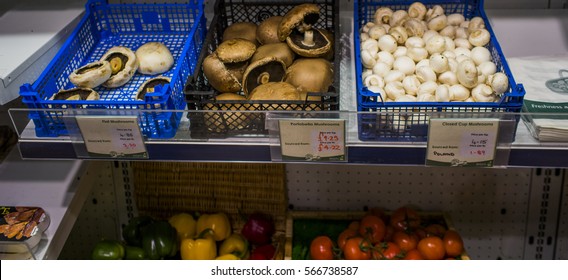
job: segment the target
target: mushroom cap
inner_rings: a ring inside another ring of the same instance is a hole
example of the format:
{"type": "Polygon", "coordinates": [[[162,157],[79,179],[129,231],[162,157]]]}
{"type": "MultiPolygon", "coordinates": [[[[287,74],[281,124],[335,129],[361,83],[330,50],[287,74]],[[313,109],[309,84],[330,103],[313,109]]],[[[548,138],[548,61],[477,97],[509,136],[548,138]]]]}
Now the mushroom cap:
{"type": "Polygon", "coordinates": [[[279,42],[277,43],[272,43],[263,45],[257,48],[255,53],[251,59],[251,63],[252,63],[266,57],[273,56],[277,57],[285,63],[286,67],[289,67],[293,62],[295,58],[295,54],[286,43],[279,42]]]}
{"type": "Polygon", "coordinates": [[[256,45],[248,40],[238,38],[236,39],[231,39],[223,42],[219,45],[215,51],[219,60],[224,63],[233,63],[246,61],[252,57],[256,50],[256,45]]]}
{"type": "MultiPolygon", "coordinates": [[[[218,132],[226,132],[227,130],[242,129],[248,126],[248,114],[245,114],[237,112],[205,112],[205,121],[209,131],[218,132]]],[[[242,103],[247,99],[243,96],[235,93],[222,93],[211,99],[212,103],[206,103],[204,107],[206,110],[223,111],[243,111],[247,109],[242,103]],[[225,101],[238,101],[233,103],[234,102],[225,103],[225,101]],[[218,103],[213,101],[220,101],[218,103]]]]}
{"type": "Polygon", "coordinates": [[[122,62],[123,66],[120,71],[113,75],[111,75],[109,79],[103,83],[103,86],[110,88],[115,88],[121,86],[125,84],[130,80],[137,70],[139,66],[138,60],[134,52],[130,49],[126,47],[120,46],[116,46],[111,48],[102,56],[101,61],[105,60],[110,62],[113,57],[121,57],[121,60],[125,59],[127,62],[122,62]]]}
{"type": "Polygon", "coordinates": [[[97,61],[85,65],[75,70],[69,75],[69,79],[76,87],[83,88],[93,88],[98,86],[102,84],[111,77],[112,71],[109,61],[97,61]]]}
{"type": "Polygon", "coordinates": [[[330,47],[327,53],[325,53],[322,57],[330,61],[333,61],[335,53],[334,50],[334,33],[326,29],[319,29],[320,32],[327,38],[330,43],[330,47]]]}
{"type": "Polygon", "coordinates": [[[300,91],[311,92],[327,92],[333,81],[333,72],[331,63],[327,60],[322,58],[306,58],[304,59],[298,59],[287,69],[285,81],[297,87],[300,91]]]}
{"type": "Polygon", "coordinates": [[[256,37],[258,41],[261,45],[281,42],[278,37],[278,33],[279,25],[283,18],[282,16],[271,16],[260,23],[256,31],[256,37]]]}
{"type": "Polygon", "coordinates": [[[151,91],[148,89],[152,88],[152,89],[159,85],[165,85],[170,83],[171,79],[168,77],[163,76],[159,76],[147,80],[139,87],[137,91],[136,98],[138,100],[144,100],[146,94],[150,92],[153,92],[153,90],[151,91]]]}
{"type": "Polygon", "coordinates": [[[224,31],[222,37],[222,41],[225,41],[238,38],[247,40],[254,43],[256,46],[257,42],[256,35],[257,26],[255,23],[247,22],[236,22],[227,27],[224,31]]]}
{"type": "Polygon", "coordinates": [[[241,88],[241,84],[235,76],[229,72],[224,63],[219,60],[216,53],[212,53],[205,58],[203,62],[203,71],[205,76],[208,80],[210,85],[218,91],[223,92],[238,92],[241,88]]]}
{"type": "Polygon", "coordinates": [[[163,73],[167,71],[172,67],[174,63],[174,59],[169,49],[163,44],[159,42],[147,42],[138,48],[135,53],[137,58],[139,62],[138,72],[143,74],[154,75],[163,73]]]}
{"type": "Polygon", "coordinates": [[[250,100],[302,100],[300,90],[299,92],[297,88],[290,84],[285,82],[271,82],[264,84],[260,85],[254,89],[251,93],[248,98],[250,100]]]}
{"type": "Polygon", "coordinates": [[[100,98],[99,93],[89,88],[81,88],[77,87],[79,88],[74,88],[60,91],[51,96],[50,100],[66,100],[70,101],[77,100],[84,100],[88,101],[93,100],[99,100],[100,98]]]}
{"type": "Polygon", "coordinates": [[[286,66],[284,62],[278,58],[273,56],[270,56],[254,62],[250,64],[245,72],[243,79],[242,85],[242,89],[246,97],[257,87],[263,84],[270,82],[279,82],[283,81],[286,73],[286,66]]]}
{"type": "Polygon", "coordinates": [[[290,48],[297,54],[304,57],[321,57],[325,56],[330,52],[332,48],[332,44],[330,40],[321,30],[317,29],[312,29],[313,33],[313,40],[315,44],[312,46],[307,46],[302,43],[304,39],[304,34],[298,31],[294,31],[285,39],[290,48]]]}
{"type": "Polygon", "coordinates": [[[279,25],[278,32],[278,37],[280,41],[284,41],[290,34],[293,30],[304,22],[309,25],[315,24],[319,19],[320,8],[315,4],[306,3],[306,4],[297,5],[288,12],[282,19],[279,25]]]}

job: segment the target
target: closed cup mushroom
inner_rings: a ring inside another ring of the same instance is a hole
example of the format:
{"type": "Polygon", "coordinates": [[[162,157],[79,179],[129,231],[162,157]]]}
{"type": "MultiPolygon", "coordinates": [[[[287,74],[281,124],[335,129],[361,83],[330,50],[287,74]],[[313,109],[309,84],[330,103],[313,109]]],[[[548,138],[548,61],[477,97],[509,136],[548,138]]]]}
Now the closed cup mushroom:
{"type": "Polygon", "coordinates": [[[331,43],[327,37],[318,29],[312,27],[319,19],[320,8],[315,4],[302,4],[294,7],[285,15],[279,25],[278,34],[280,41],[286,41],[286,42],[294,52],[301,56],[308,57],[321,57],[327,54],[331,48],[331,43]]]}
{"type": "Polygon", "coordinates": [[[236,22],[227,27],[224,31],[222,37],[222,41],[225,41],[239,38],[240,39],[244,39],[250,41],[256,45],[258,44],[257,37],[257,26],[255,23],[247,22],[236,22]]]}
{"type": "Polygon", "coordinates": [[[137,58],[139,62],[138,72],[145,74],[152,75],[161,74],[167,71],[172,67],[174,63],[174,59],[169,49],[163,44],[159,42],[149,42],[144,44],[137,49],[135,53],[137,58]]]}
{"type": "Polygon", "coordinates": [[[281,42],[278,36],[278,29],[279,25],[283,18],[282,16],[271,16],[263,21],[259,24],[256,30],[256,37],[258,41],[261,45],[268,44],[279,43],[281,42]]]}
{"type": "Polygon", "coordinates": [[[98,86],[102,84],[109,79],[112,73],[111,67],[109,61],[97,61],[88,64],[75,70],[69,75],[69,79],[75,86],[85,88],[93,88],[98,86]]]}
{"type": "Polygon", "coordinates": [[[137,70],[139,66],[138,60],[135,54],[131,49],[124,47],[120,46],[116,46],[111,48],[102,56],[101,61],[109,61],[111,68],[111,76],[102,85],[108,88],[114,88],[119,87],[125,84],[130,80],[137,70]]]}

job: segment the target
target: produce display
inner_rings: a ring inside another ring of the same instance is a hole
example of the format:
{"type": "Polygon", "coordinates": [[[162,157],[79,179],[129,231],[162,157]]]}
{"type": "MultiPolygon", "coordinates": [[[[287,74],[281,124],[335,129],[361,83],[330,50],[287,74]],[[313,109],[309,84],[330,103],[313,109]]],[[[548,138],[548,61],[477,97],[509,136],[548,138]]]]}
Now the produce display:
{"type": "Polygon", "coordinates": [[[416,260],[469,259],[466,253],[463,240],[458,232],[448,225],[442,214],[428,214],[418,212],[409,207],[401,207],[389,214],[378,208],[372,209],[365,213],[339,213],[335,216],[322,216],[315,212],[309,218],[304,216],[293,220],[292,238],[291,251],[289,257],[295,259],[331,260],[337,259],[354,260],[416,260]]]}
{"type": "MultiPolygon", "coordinates": [[[[223,100],[243,100],[239,97],[232,99],[225,93],[234,93],[243,97],[247,100],[284,100],[299,101],[306,100],[308,92],[326,92],[333,82],[333,71],[331,61],[333,57],[333,36],[331,32],[313,27],[320,19],[320,7],[315,4],[302,4],[294,7],[284,15],[269,17],[258,24],[249,22],[236,22],[228,26],[223,32],[222,41],[211,54],[204,59],[203,66],[203,73],[213,88],[223,94],[223,100]]],[[[255,110],[255,106],[246,110],[255,110]]]]}
{"type": "MultiPolygon", "coordinates": [[[[104,55],[97,61],[89,63],[75,70],[69,76],[69,80],[77,87],[72,89],[62,90],[51,96],[50,100],[99,100],[100,96],[98,92],[93,89],[99,86],[107,88],[118,88],[128,83],[137,72],[144,75],[157,75],[168,71],[174,65],[174,59],[168,48],[163,44],[159,42],[147,42],[139,47],[135,52],[126,47],[120,46],[116,46],[108,49],[104,55]]],[[[136,94],[136,100],[144,100],[145,93],[153,92],[156,86],[165,84],[170,82],[170,78],[160,76],[149,79],[140,86],[136,94]]]]}
{"type": "Polygon", "coordinates": [[[490,32],[486,29],[484,21],[481,17],[466,18],[460,13],[447,14],[441,5],[427,6],[420,2],[414,2],[405,10],[393,10],[388,7],[380,7],[375,11],[373,20],[364,24],[360,31],[360,57],[363,68],[362,77],[363,85],[370,91],[381,94],[383,101],[393,102],[496,102],[510,89],[507,74],[497,71],[497,67],[490,51],[487,47],[491,39],[490,32]]]}
{"type": "Polygon", "coordinates": [[[91,254],[91,258],[97,260],[148,260],[171,259],[194,260],[239,260],[243,259],[266,260],[274,259],[277,248],[274,244],[275,227],[272,218],[262,213],[255,213],[251,214],[240,232],[234,231],[227,215],[223,212],[200,214],[196,220],[190,213],[181,213],[173,215],[167,220],[160,220],[145,216],[132,218],[122,231],[122,240],[101,240],[94,247],[91,254]]]}

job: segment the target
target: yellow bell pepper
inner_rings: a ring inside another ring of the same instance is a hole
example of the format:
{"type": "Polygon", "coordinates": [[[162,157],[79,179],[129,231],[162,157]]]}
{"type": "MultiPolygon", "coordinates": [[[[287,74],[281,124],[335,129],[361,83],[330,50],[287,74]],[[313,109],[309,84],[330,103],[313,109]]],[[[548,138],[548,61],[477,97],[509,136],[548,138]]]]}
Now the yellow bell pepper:
{"type": "Polygon", "coordinates": [[[196,231],[196,222],[192,215],[185,213],[180,213],[174,215],[170,217],[168,221],[177,231],[178,241],[180,241],[187,238],[191,238],[195,237],[196,231]]]}
{"type": "Polygon", "coordinates": [[[241,234],[237,233],[233,233],[226,239],[222,243],[219,249],[219,255],[232,254],[236,256],[240,259],[244,259],[248,254],[249,249],[248,246],[248,242],[241,234]]]}
{"type": "Polygon", "coordinates": [[[213,239],[216,241],[221,241],[229,237],[232,232],[231,226],[228,218],[226,214],[221,212],[222,213],[210,214],[204,214],[199,217],[197,221],[197,232],[202,232],[210,228],[213,232],[213,239]]]}
{"type": "Polygon", "coordinates": [[[216,243],[213,239],[211,235],[202,236],[204,234],[200,234],[196,239],[190,238],[183,239],[181,242],[180,251],[182,260],[214,260],[217,255],[217,248],[216,243]]]}
{"type": "Polygon", "coordinates": [[[241,259],[233,254],[225,254],[223,255],[222,255],[216,258],[215,260],[239,260],[241,259]]]}

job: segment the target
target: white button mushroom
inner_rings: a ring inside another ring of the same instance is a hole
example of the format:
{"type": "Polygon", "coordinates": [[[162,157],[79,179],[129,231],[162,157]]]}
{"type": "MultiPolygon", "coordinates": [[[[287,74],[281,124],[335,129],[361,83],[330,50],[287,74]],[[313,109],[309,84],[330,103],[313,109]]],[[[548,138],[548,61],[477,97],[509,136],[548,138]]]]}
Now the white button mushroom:
{"type": "Polygon", "coordinates": [[[455,84],[450,86],[449,91],[450,95],[450,99],[453,101],[463,101],[467,100],[470,96],[470,92],[469,89],[460,84],[455,84]]]}
{"type": "Polygon", "coordinates": [[[384,77],[389,73],[392,68],[387,64],[383,62],[378,62],[373,66],[372,71],[373,73],[380,76],[380,77],[384,77]]]}
{"type": "Polygon", "coordinates": [[[498,72],[491,76],[490,81],[488,77],[488,82],[490,82],[490,84],[495,93],[499,95],[504,93],[508,91],[509,87],[509,81],[507,75],[501,72],[498,72]]]}
{"type": "Polygon", "coordinates": [[[371,39],[369,39],[367,40],[361,44],[361,50],[366,50],[372,55],[378,53],[379,49],[379,44],[377,40],[371,39]]]}
{"type": "Polygon", "coordinates": [[[423,48],[425,46],[425,42],[424,41],[421,37],[417,36],[411,36],[413,37],[409,37],[405,43],[405,46],[408,48],[415,47],[419,48],[423,48]]]}
{"type": "Polygon", "coordinates": [[[404,45],[405,42],[408,38],[408,34],[405,28],[401,26],[395,26],[390,29],[388,33],[389,34],[396,40],[397,44],[402,45],[404,45]]]}
{"type": "Polygon", "coordinates": [[[391,52],[385,51],[380,51],[377,55],[377,61],[382,62],[388,65],[392,68],[395,58],[391,52]]]}
{"type": "Polygon", "coordinates": [[[471,57],[475,64],[479,66],[480,65],[484,62],[485,62],[491,61],[491,54],[490,52],[487,48],[483,47],[474,47],[471,51],[471,57]]]}
{"type": "Polygon", "coordinates": [[[441,53],[446,50],[445,49],[445,40],[443,36],[439,35],[435,35],[430,38],[431,39],[426,40],[426,45],[425,47],[429,54],[440,53],[441,53]]]}
{"type": "Polygon", "coordinates": [[[444,35],[445,43],[445,50],[453,51],[456,48],[454,40],[449,37],[445,36],[444,35]]]}
{"type": "Polygon", "coordinates": [[[416,102],[417,100],[418,99],[414,96],[410,95],[402,95],[404,96],[400,96],[394,101],[397,102],[416,102]]]}
{"type": "Polygon", "coordinates": [[[466,39],[469,37],[469,34],[466,28],[462,27],[457,27],[455,31],[455,39],[459,38],[466,39]]]}
{"type": "Polygon", "coordinates": [[[395,100],[400,96],[401,96],[405,95],[405,91],[403,86],[401,82],[399,81],[392,81],[394,82],[387,83],[384,89],[386,94],[387,94],[387,97],[393,100],[395,100]]]}
{"type": "Polygon", "coordinates": [[[468,39],[471,44],[478,47],[487,45],[489,43],[490,39],[490,32],[485,29],[478,29],[472,32],[471,32],[468,39]]]}
{"type": "Polygon", "coordinates": [[[413,95],[417,95],[418,89],[419,88],[421,84],[417,77],[415,75],[411,75],[405,77],[402,82],[404,88],[407,94],[413,95]]]}
{"type": "Polygon", "coordinates": [[[427,12],[427,8],[426,7],[423,3],[419,2],[415,2],[411,4],[408,9],[408,16],[414,19],[423,20],[427,12]]]}
{"type": "Polygon", "coordinates": [[[417,101],[422,102],[435,102],[436,100],[435,96],[432,94],[422,94],[417,96],[417,101]]]}
{"type": "Polygon", "coordinates": [[[388,34],[387,34],[380,37],[378,43],[379,43],[379,47],[381,51],[387,51],[391,53],[392,53],[396,50],[397,46],[398,45],[396,40],[392,35],[388,34]]]}
{"type": "Polygon", "coordinates": [[[427,22],[428,29],[432,30],[439,31],[443,30],[447,25],[447,16],[445,15],[440,15],[431,19],[427,22]]]}
{"type": "Polygon", "coordinates": [[[425,82],[430,81],[434,81],[434,83],[437,79],[436,73],[434,71],[431,67],[421,66],[423,67],[418,67],[416,70],[416,75],[420,82],[424,83],[425,82]]]}
{"type": "Polygon", "coordinates": [[[403,46],[398,46],[393,55],[395,58],[395,59],[399,57],[406,56],[407,54],[407,48],[403,46]]]}
{"type": "Polygon", "coordinates": [[[467,38],[456,38],[455,40],[454,38],[454,43],[457,49],[458,48],[462,48],[466,49],[471,50],[473,46],[472,45],[467,38]]]}
{"type": "Polygon", "coordinates": [[[449,70],[449,64],[448,59],[444,56],[438,53],[434,53],[430,58],[430,67],[438,74],[440,74],[444,72],[449,70]]]}
{"type": "Polygon", "coordinates": [[[486,62],[482,62],[478,67],[478,71],[482,73],[483,75],[488,76],[495,74],[497,70],[495,63],[494,63],[491,61],[484,61],[486,62]]]}
{"type": "Polygon", "coordinates": [[[465,21],[465,17],[461,14],[457,13],[454,13],[447,16],[448,18],[448,25],[459,27],[458,26],[465,21]]]}
{"type": "Polygon", "coordinates": [[[441,85],[437,87],[435,91],[435,98],[437,102],[447,102],[451,101],[449,90],[449,86],[447,85],[441,85]]]}
{"type": "Polygon", "coordinates": [[[364,86],[368,87],[373,86],[377,86],[381,88],[383,88],[385,85],[384,79],[380,76],[375,74],[374,74],[367,76],[364,80],[364,86]]]}
{"type": "Polygon", "coordinates": [[[430,94],[435,94],[436,90],[439,86],[435,81],[427,81],[419,85],[419,87],[417,93],[417,95],[430,94]]]}
{"type": "Polygon", "coordinates": [[[448,58],[448,62],[451,73],[452,72],[456,73],[457,71],[457,67],[459,63],[456,58],[448,58]]]}
{"type": "Polygon", "coordinates": [[[391,8],[387,7],[381,7],[375,11],[374,16],[374,23],[379,24],[389,24],[391,17],[392,17],[393,11],[391,8]]]}
{"type": "Polygon", "coordinates": [[[424,25],[423,22],[419,21],[419,20],[414,18],[410,18],[404,22],[403,27],[407,30],[408,36],[413,36],[422,37],[426,31],[428,27],[424,25]]]}
{"type": "Polygon", "coordinates": [[[418,62],[424,59],[428,58],[428,52],[425,48],[415,47],[409,47],[411,48],[407,48],[407,56],[414,60],[416,62],[418,62]]]}
{"type": "Polygon", "coordinates": [[[476,86],[477,85],[478,73],[475,63],[470,59],[466,59],[459,63],[458,66],[457,73],[456,73],[459,83],[468,88],[472,88],[476,86]]]}
{"type": "Polygon", "coordinates": [[[362,76],[362,80],[365,80],[366,77],[373,74],[373,71],[370,69],[365,69],[364,71],[363,69],[362,76]]]}
{"type": "Polygon", "coordinates": [[[445,14],[445,12],[444,8],[440,5],[433,5],[427,12],[425,18],[426,21],[428,21],[434,18],[445,14]]]}
{"type": "Polygon", "coordinates": [[[369,39],[370,39],[370,37],[368,33],[366,33],[362,32],[361,34],[360,32],[360,41],[361,43],[369,39]]]}
{"type": "Polygon", "coordinates": [[[163,73],[167,71],[172,67],[174,63],[174,59],[169,49],[163,44],[159,42],[149,42],[144,44],[137,49],[135,53],[138,60],[139,64],[138,72],[145,74],[154,75],[163,73]]]}
{"type": "Polygon", "coordinates": [[[493,102],[496,100],[496,96],[494,95],[493,90],[491,87],[485,84],[480,84],[473,88],[471,92],[471,95],[476,102],[493,102]]]}
{"type": "Polygon", "coordinates": [[[367,68],[373,68],[373,67],[376,63],[376,61],[373,55],[367,50],[362,50],[360,53],[361,61],[364,67],[367,68]]]}
{"type": "Polygon", "coordinates": [[[485,24],[482,18],[480,17],[473,17],[469,22],[467,26],[469,32],[471,33],[479,29],[483,29],[485,28],[485,24]]]}
{"type": "Polygon", "coordinates": [[[427,30],[422,37],[422,40],[423,38],[424,42],[426,42],[431,38],[436,35],[440,35],[439,34],[437,31],[433,30],[427,30]]]}
{"type": "Polygon", "coordinates": [[[375,25],[369,29],[368,34],[370,38],[377,40],[382,36],[386,34],[387,34],[387,32],[383,25],[375,25]]]}
{"type": "Polygon", "coordinates": [[[416,69],[420,67],[426,66],[424,67],[430,67],[430,60],[426,58],[421,60],[416,64],[416,69]]]}
{"type": "Polygon", "coordinates": [[[397,58],[396,58],[394,63],[393,65],[393,69],[398,70],[405,74],[406,75],[410,75],[414,73],[415,71],[415,62],[410,57],[406,56],[401,56],[397,58]]]}
{"type": "Polygon", "coordinates": [[[391,70],[384,78],[385,83],[389,84],[388,83],[396,81],[402,82],[405,76],[405,75],[402,71],[398,70],[391,70]]]}
{"type": "Polygon", "coordinates": [[[362,27],[361,32],[368,33],[370,29],[376,25],[374,22],[368,22],[362,27]]]}
{"type": "Polygon", "coordinates": [[[462,55],[469,58],[471,57],[471,51],[469,49],[461,47],[456,47],[458,48],[454,49],[454,52],[456,56],[456,58],[462,55]]]}
{"type": "Polygon", "coordinates": [[[451,71],[447,71],[442,73],[438,76],[438,81],[443,84],[452,85],[459,84],[456,73],[451,71]]]}
{"type": "Polygon", "coordinates": [[[392,27],[394,27],[402,25],[405,21],[409,19],[409,16],[406,10],[397,10],[395,11],[394,11],[390,20],[389,25],[392,27]]]}
{"type": "Polygon", "coordinates": [[[456,55],[453,50],[447,50],[443,52],[442,55],[443,55],[449,59],[450,58],[454,58],[455,60],[456,56],[456,55]]]}

